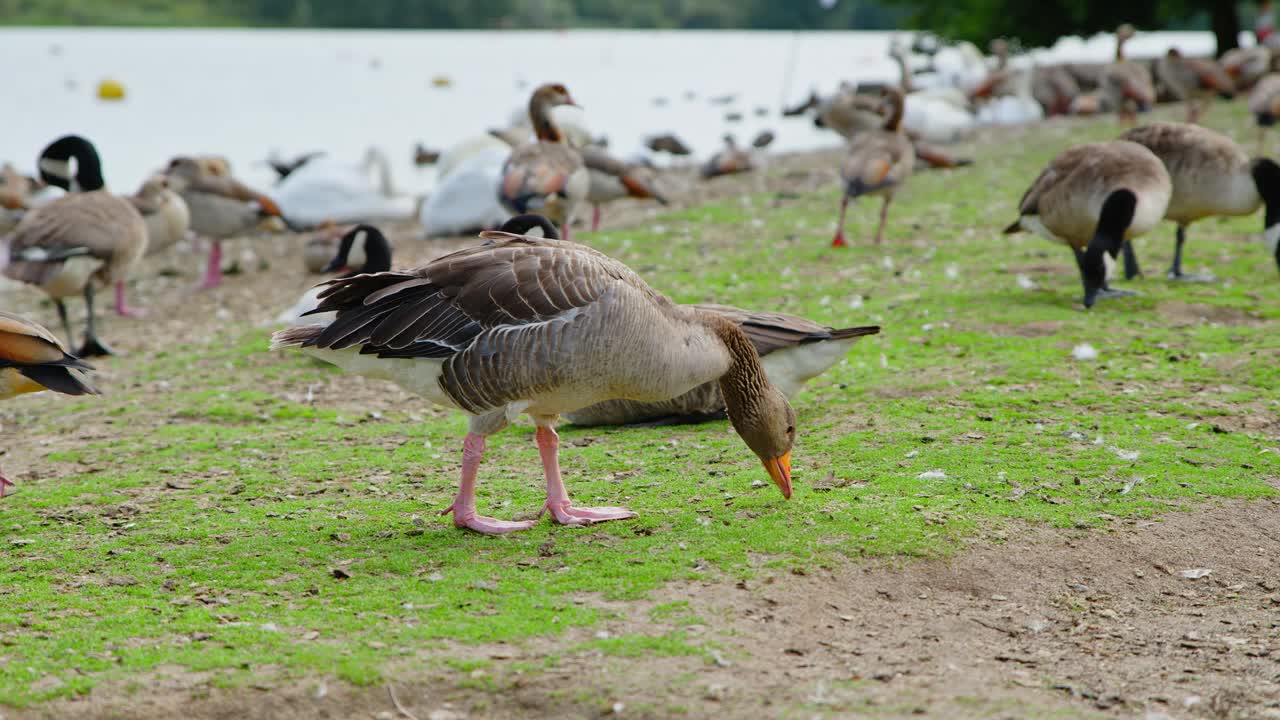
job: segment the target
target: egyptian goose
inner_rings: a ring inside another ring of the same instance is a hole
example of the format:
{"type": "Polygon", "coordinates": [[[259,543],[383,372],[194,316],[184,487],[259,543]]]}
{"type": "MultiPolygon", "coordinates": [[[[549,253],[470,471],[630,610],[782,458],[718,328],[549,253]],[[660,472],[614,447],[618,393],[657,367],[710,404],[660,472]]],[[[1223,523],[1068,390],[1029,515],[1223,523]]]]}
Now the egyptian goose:
{"type": "Polygon", "coordinates": [[[172,159],[165,172],[170,187],[181,195],[188,207],[192,232],[210,239],[212,245],[204,279],[200,287],[206,289],[217,287],[222,283],[222,240],[244,233],[256,226],[266,216],[282,216],[278,205],[268,197],[251,189],[233,177],[225,163],[215,158],[191,156],[180,156],[172,159]]]}
{"type": "Polygon", "coordinates": [[[1107,284],[1105,254],[1115,258],[1127,241],[1148,231],[1163,217],[1172,192],[1170,177],[1163,164],[1152,152],[1137,143],[1121,140],[1080,145],[1060,153],[1040,174],[1024,194],[1019,206],[1019,219],[1003,230],[1007,234],[1027,230],[1035,232],[1052,241],[1066,245],[1074,251],[1084,286],[1083,306],[1090,309],[1097,299],[1133,295],[1128,291],[1112,290],[1107,284]]]}
{"type": "Polygon", "coordinates": [[[1258,148],[1260,153],[1264,143],[1266,128],[1273,127],[1280,116],[1280,73],[1270,73],[1259,79],[1255,84],[1249,95],[1248,104],[1249,110],[1254,117],[1259,130],[1258,139],[1258,148]]]}
{"type": "Polygon", "coordinates": [[[1116,51],[1114,61],[1103,68],[1099,81],[1099,87],[1109,106],[1118,112],[1122,122],[1135,122],[1137,113],[1147,111],[1155,104],[1156,94],[1150,71],[1145,65],[1124,59],[1123,48],[1126,41],[1135,35],[1134,27],[1125,23],[1116,30],[1116,51]]]}
{"type": "Polygon", "coordinates": [[[1032,72],[1032,95],[1041,105],[1046,116],[1069,114],[1072,103],[1081,93],[1080,85],[1072,73],[1063,65],[1046,65],[1035,67],[1032,72]]]}
{"type": "Polygon", "coordinates": [[[653,289],[625,265],[590,248],[572,243],[490,231],[487,243],[446,255],[414,270],[380,273],[330,281],[321,295],[320,312],[337,312],[337,319],[326,326],[291,327],[273,334],[273,348],[293,347],[352,372],[393,381],[437,404],[462,410],[470,416],[470,430],[464,442],[460,489],[451,507],[455,526],[495,535],[532,527],[535,521],[505,522],[476,514],[475,480],[487,436],[505,428],[519,413],[528,413],[537,425],[536,437],[547,481],[546,509],[559,524],[576,525],[634,517],[625,507],[585,508],[572,506],[559,473],[556,417],[608,399],[660,400],[675,397],[703,383],[718,380],[732,424],[787,498],[791,493],[790,454],[795,434],[795,415],[784,394],[769,382],[748,335],[722,314],[677,305],[653,289]]]}
{"type": "Polygon", "coordinates": [[[590,181],[587,199],[592,205],[591,231],[598,230],[601,217],[601,205],[626,197],[656,200],[659,204],[666,205],[667,201],[657,189],[652,170],[646,166],[627,163],[614,157],[602,149],[592,146],[581,149],[582,159],[588,170],[590,181]]]}
{"type": "MultiPolygon", "coordinates": [[[[360,224],[346,231],[341,237],[336,253],[320,271],[326,273],[337,273],[340,279],[358,274],[386,272],[391,269],[391,248],[386,238],[380,230],[372,225],[360,224]]],[[[279,314],[275,321],[281,325],[300,321],[312,324],[326,324],[334,319],[333,313],[308,314],[318,306],[318,298],[324,286],[319,284],[305,292],[295,305],[279,314]]]]}
{"type": "Polygon", "coordinates": [[[1215,95],[1228,99],[1234,98],[1235,89],[1231,76],[1213,60],[1186,57],[1176,48],[1170,48],[1165,55],[1156,61],[1156,75],[1172,94],[1186,103],[1186,122],[1196,123],[1206,107],[1207,100],[1215,95]]]}
{"type": "MultiPolygon", "coordinates": [[[[1181,123],[1154,123],[1127,131],[1121,138],[1142,145],[1162,160],[1172,180],[1172,197],[1163,216],[1177,224],[1175,253],[1168,277],[1175,280],[1203,280],[1208,278],[1184,273],[1182,269],[1182,255],[1187,226],[1194,221],[1211,216],[1248,216],[1264,206],[1264,236],[1276,254],[1276,262],[1280,267],[1280,249],[1275,248],[1280,235],[1280,166],[1266,157],[1252,160],[1235,141],[1211,129],[1181,123]]],[[[1136,260],[1130,251],[1126,256],[1126,277],[1132,277],[1138,273],[1136,260]]]]}
{"type": "Polygon", "coordinates": [[[148,238],[147,255],[157,254],[171,247],[188,236],[190,227],[190,215],[186,203],[180,195],[169,188],[167,178],[161,175],[147,179],[136,194],[127,198],[141,214],[146,224],[148,238]]]}
{"type": "Polygon", "coordinates": [[[126,305],[124,283],[135,263],[145,254],[148,242],[147,228],[142,216],[129,200],[104,190],[100,159],[94,146],[82,137],[71,135],[58,139],[43,150],[38,164],[43,181],[70,191],[65,195],[26,214],[9,238],[9,263],[3,273],[11,279],[41,287],[53,300],[70,342],[74,342],[64,299],[78,294],[84,297],[87,313],[86,337],[76,356],[87,357],[112,354],[96,335],[93,305],[96,283],[115,286],[115,311],[122,316],[137,316],[141,312],[126,305]],[[69,165],[74,158],[77,168],[73,176],[69,165]]]}
{"type": "MultiPolygon", "coordinates": [[[[842,360],[854,343],[862,337],[879,333],[879,326],[868,326],[834,329],[797,316],[782,313],[750,311],[723,305],[701,304],[690,307],[722,314],[737,324],[753,343],[770,382],[789,398],[793,398],[807,382],[826,371],[842,360]]],[[[610,400],[566,414],[568,421],[581,426],[630,424],[646,422],[693,422],[723,418],[725,405],[718,385],[710,381],[672,399],[658,402],[645,402],[629,400],[610,400]]]]}
{"type": "Polygon", "coordinates": [[[754,165],[751,154],[746,150],[738,146],[734,137],[730,133],[723,136],[724,147],[705,162],[700,170],[701,176],[707,179],[724,175],[747,172],[753,169],[754,165]]]}
{"type": "Polygon", "coordinates": [[[0,167],[0,234],[4,234],[14,228],[23,216],[28,208],[31,196],[36,189],[36,181],[22,174],[12,164],[6,163],[0,167]]]}
{"type": "Polygon", "coordinates": [[[849,201],[864,195],[878,195],[884,198],[874,243],[881,244],[889,206],[896,191],[911,174],[914,166],[915,148],[902,129],[903,96],[899,88],[887,87],[884,92],[890,104],[890,111],[882,129],[859,133],[853,140],[841,168],[842,189],[840,213],[836,232],[832,244],[834,248],[847,246],[843,231],[845,217],[849,201]]]}
{"type": "Polygon", "coordinates": [[[1251,89],[1261,78],[1271,71],[1272,65],[1272,54],[1270,48],[1261,45],[1248,48],[1233,48],[1224,53],[1219,61],[1222,67],[1233,80],[1235,87],[1239,90],[1251,89]]]}
{"type": "Polygon", "coordinates": [[[516,214],[536,211],[544,215],[561,227],[566,238],[570,236],[569,226],[580,203],[586,199],[590,184],[589,173],[579,153],[568,145],[565,135],[553,118],[551,111],[555,106],[576,105],[565,86],[560,84],[544,84],[535,90],[529,101],[528,112],[537,140],[514,149],[504,165],[498,193],[500,201],[511,212],[516,214]]]}

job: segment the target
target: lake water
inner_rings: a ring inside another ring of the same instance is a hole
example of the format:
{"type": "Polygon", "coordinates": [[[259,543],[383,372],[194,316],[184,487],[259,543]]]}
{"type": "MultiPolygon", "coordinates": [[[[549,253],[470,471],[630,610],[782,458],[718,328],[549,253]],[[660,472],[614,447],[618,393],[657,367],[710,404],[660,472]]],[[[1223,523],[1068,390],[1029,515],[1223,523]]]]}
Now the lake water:
{"type": "MultiPolygon", "coordinates": [[[[0,134],[0,158],[30,170],[40,147],[63,132],[86,134],[100,149],[108,182],[118,193],[130,191],[175,153],[215,152],[230,157],[238,175],[264,188],[275,177],[261,162],[273,148],[287,155],[323,148],[333,157],[358,160],[371,144],[388,153],[399,188],[418,192],[431,186],[431,172],[414,169],[409,158],[417,140],[438,149],[490,127],[505,125],[536,83],[555,80],[567,84],[595,131],[609,136],[614,151],[624,156],[640,149],[644,135],[674,130],[703,156],[716,148],[727,129],[746,142],[764,127],[778,131],[777,149],[800,149],[833,144],[835,137],[802,120],[779,118],[779,105],[805,97],[810,89],[830,92],[841,80],[880,81],[896,79],[896,69],[886,56],[892,33],[679,32],[607,31],[523,32],[338,31],[0,28],[0,67],[6,67],[6,81],[0,88],[4,132],[0,134]],[[125,84],[127,99],[115,103],[97,100],[96,85],[107,76],[125,84]],[[736,95],[731,105],[712,104],[711,97],[736,95]],[[742,122],[726,123],[728,111],[742,112],[742,122]],[[432,86],[437,75],[453,81],[447,88],[432,86]]],[[[1175,43],[1191,54],[1206,54],[1214,44],[1209,33],[1142,34],[1130,44],[1134,55],[1155,54],[1175,43]]],[[[1041,57],[1073,60],[1107,59],[1114,41],[1100,36],[1089,41],[1067,39],[1041,57]]]]}

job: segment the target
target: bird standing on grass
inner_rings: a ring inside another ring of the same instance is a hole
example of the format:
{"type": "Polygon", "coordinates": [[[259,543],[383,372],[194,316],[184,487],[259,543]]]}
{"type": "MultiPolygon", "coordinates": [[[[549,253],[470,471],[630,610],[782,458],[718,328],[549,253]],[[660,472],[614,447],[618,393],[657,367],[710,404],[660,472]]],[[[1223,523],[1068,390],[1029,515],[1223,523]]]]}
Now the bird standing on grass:
{"type": "MultiPolygon", "coordinates": [[[[97,390],[83,381],[73,370],[86,371],[92,368],[68,353],[58,339],[41,326],[11,313],[0,311],[0,400],[7,399],[23,394],[49,390],[70,395],[98,394],[97,390]]],[[[0,474],[0,499],[5,496],[7,488],[14,484],[0,474]]]]}
{"type": "MultiPolygon", "coordinates": [[[[293,347],[352,372],[392,381],[440,405],[460,409],[470,415],[470,430],[465,439],[460,486],[452,506],[455,526],[493,535],[533,527],[534,521],[505,522],[477,514],[475,499],[476,476],[488,436],[502,429],[523,412],[533,417],[547,488],[546,510],[560,524],[577,526],[635,516],[624,507],[579,507],[572,505],[560,475],[555,423],[559,415],[609,399],[661,400],[675,397],[705,382],[718,381],[732,425],[757,456],[785,497],[791,494],[790,456],[795,434],[795,415],[783,393],[770,383],[748,335],[722,314],[677,305],[656,291],[623,264],[583,245],[491,231],[485,244],[452,253],[414,270],[363,275],[331,281],[321,294],[318,312],[336,312],[336,319],[326,326],[293,327],[274,333],[272,348],[293,347]]],[[[520,216],[503,227],[514,228],[536,224],[540,219],[520,216]]]]}
{"type": "Polygon", "coordinates": [[[841,169],[842,191],[840,214],[837,229],[832,244],[834,248],[847,246],[843,231],[848,202],[864,195],[880,195],[883,199],[875,240],[877,245],[882,243],[889,206],[897,189],[913,172],[915,157],[915,148],[902,129],[903,99],[902,91],[895,87],[886,87],[884,93],[890,104],[890,113],[881,129],[861,132],[855,135],[841,169]]]}
{"type": "Polygon", "coordinates": [[[560,227],[565,238],[570,238],[570,225],[580,204],[587,198],[590,186],[589,173],[579,152],[569,145],[565,134],[553,118],[552,108],[563,105],[576,105],[565,86],[560,84],[545,84],[536,89],[530,99],[528,111],[537,141],[518,146],[514,149],[503,167],[498,193],[500,203],[513,214],[535,212],[546,216],[560,227]]]}

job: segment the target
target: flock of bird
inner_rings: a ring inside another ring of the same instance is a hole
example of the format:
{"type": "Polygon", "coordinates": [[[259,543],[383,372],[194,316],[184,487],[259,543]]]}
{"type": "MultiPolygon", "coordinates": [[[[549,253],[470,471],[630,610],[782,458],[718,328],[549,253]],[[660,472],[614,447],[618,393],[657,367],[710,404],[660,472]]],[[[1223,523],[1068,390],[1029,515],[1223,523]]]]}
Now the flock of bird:
{"type": "MultiPolygon", "coordinates": [[[[337,216],[323,211],[336,186],[318,179],[316,156],[280,164],[281,184],[269,195],[237,181],[226,159],[202,154],[174,157],[132,197],[106,191],[98,150],[82,136],[62,136],[43,149],[37,161],[40,182],[66,191],[56,199],[36,201],[38,183],[6,169],[0,203],[11,211],[3,275],[47,293],[73,346],[66,299],[83,296],[87,316],[84,338],[74,354],[46,328],[15,315],[0,312],[0,399],[46,389],[69,394],[97,393],[77,374],[92,369],[79,358],[112,354],[95,329],[95,293],[112,286],[118,315],[136,315],[125,299],[126,280],[142,255],[171,247],[192,232],[212,242],[203,288],[221,283],[221,241],[244,233],[273,216],[291,227],[364,220],[352,227],[329,225],[304,256],[310,269],[342,274],[312,290],[279,317],[271,348],[294,348],[350,372],[394,382],[432,402],[469,415],[458,493],[449,508],[455,526],[493,535],[529,528],[535,521],[505,521],[478,514],[474,489],[487,438],[523,414],[531,416],[546,481],[545,511],[558,523],[575,526],[635,516],[627,508],[574,506],[560,477],[556,423],[561,416],[585,425],[726,416],[785,497],[792,495],[790,459],[797,421],[789,400],[809,380],[839,362],[857,339],[880,331],[876,325],[834,329],[795,316],[715,305],[679,305],[658,292],[624,264],[568,237],[586,204],[596,208],[621,196],[664,201],[653,166],[612,158],[576,121],[574,100],[564,84],[545,84],[532,91],[524,130],[470,138],[435,158],[446,180],[419,209],[428,233],[480,230],[486,241],[407,270],[394,269],[391,245],[376,224],[385,203],[337,216]],[[469,215],[435,221],[464,205],[469,215]],[[298,190],[319,187],[319,200],[298,190]]],[[[1280,79],[1261,49],[1216,63],[1171,52],[1149,67],[1122,55],[1131,28],[1119,29],[1115,61],[1089,71],[1059,66],[1012,69],[1006,44],[995,44],[996,66],[968,88],[919,89],[904,50],[894,48],[904,73],[900,85],[882,87],[879,98],[850,88],[795,109],[850,138],[841,168],[841,205],[833,246],[848,246],[843,227],[848,203],[867,194],[883,197],[875,243],[882,241],[892,199],[918,163],[949,168],[967,164],[931,147],[930,103],[972,114],[1011,115],[1029,100],[1037,114],[1112,111],[1131,122],[1159,99],[1153,78],[1188,105],[1188,121],[1201,117],[1204,97],[1252,89],[1250,105],[1262,126],[1273,123],[1280,107],[1280,79]],[[1095,78],[1095,90],[1082,90],[1082,75],[1095,78]]],[[[1106,259],[1123,255],[1126,279],[1140,272],[1131,241],[1168,218],[1178,226],[1170,279],[1199,279],[1182,271],[1187,225],[1210,215],[1249,215],[1265,204],[1264,235],[1274,245],[1280,236],[1280,167],[1267,158],[1252,159],[1233,139],[1192,123],[1159,123],[1133,127],[1115,140],[1072,147],[1055,158],[1030,185],[1007,232],[1031,230],[1073,249],[1084,287],[1084,306],[1130,293],[1110,287],[1106,259]]],[[[730,139],[700,170],[707,177],[752,168],[752,154],[730,139]]],[[[651,143],[678,155],[679,139],[668,135],[651,143]]],[[[0,476],[0,497],[12,484],[0,476]]]]}

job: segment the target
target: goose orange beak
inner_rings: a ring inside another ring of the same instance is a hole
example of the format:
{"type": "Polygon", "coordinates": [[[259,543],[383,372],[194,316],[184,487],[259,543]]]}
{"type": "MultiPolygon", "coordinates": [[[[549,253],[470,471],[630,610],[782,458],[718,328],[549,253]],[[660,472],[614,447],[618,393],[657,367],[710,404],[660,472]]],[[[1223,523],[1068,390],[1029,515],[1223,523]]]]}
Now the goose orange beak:
{"type": "Polygon", "coordinates": [[[790,451],[777,458],[762,460],[762,463],[773,481],[777,485],[785,500],[792,496],[790,451]]]}

